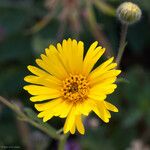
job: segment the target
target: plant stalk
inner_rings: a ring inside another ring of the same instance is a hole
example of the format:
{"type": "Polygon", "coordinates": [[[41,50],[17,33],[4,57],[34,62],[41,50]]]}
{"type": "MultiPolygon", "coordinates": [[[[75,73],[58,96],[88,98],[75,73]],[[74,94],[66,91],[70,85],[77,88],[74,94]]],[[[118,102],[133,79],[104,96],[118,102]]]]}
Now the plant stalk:
{"type": "Polygon", "coordinates": [[[126,44],[126,39],[128,27],[128,24],[122,24],[121,33],[120,41],[118,53],[116,59],[116,63],[118,64],[118,68],[119,68],[122,57],[125,50],[126,44]]]}
{"type": "Polygon", "coordinates": [[[63,134],[63,136],[62,134],[58,144],[58,150],[65,150],[65,146],[67,139],[69,136],[69,134],[63,134]]]}
{"type": "Polygon", "coordinates": [[[56,133],[58,131],[54,132],[55,128],[54,130],[50,125],[48,126],[45,125],[45,126],[41,124],[40,123],[35,121],[30,118],[16,105],[10,102],[1,96],[0,97],[0,101],[5,105],[15,112],[19,117],[20,120],[27,122],[35,127],[39,129],[51,137],[57,140],[61,140],[60,137],[60,135],[56,133]]]}

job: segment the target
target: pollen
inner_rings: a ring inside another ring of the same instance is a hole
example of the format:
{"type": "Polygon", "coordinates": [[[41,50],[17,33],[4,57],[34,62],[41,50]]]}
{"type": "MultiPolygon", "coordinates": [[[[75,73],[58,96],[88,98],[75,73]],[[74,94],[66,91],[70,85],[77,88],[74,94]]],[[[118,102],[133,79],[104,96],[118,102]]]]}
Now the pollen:
{"type": "Polygon", "coordinates": [[[87,99],[87,97],[89,89],[88,81],[87,81],[86,77],[85,77],[81,75],[71,75],[63,81],[63,87],[61,91],[62,91],[64,100],[68,100],[66,101],[76,103],[78,102],[81,102],[87,99]]]}

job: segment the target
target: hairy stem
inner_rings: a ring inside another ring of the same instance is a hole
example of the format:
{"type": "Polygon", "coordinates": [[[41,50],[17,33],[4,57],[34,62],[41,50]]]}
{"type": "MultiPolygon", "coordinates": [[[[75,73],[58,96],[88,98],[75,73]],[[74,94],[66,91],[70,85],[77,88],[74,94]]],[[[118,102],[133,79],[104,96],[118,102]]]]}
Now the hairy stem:
{"type": "Polygon", "coordinates": [[[0,101],[5,105],[15,112],[19,117],[20,120],[27,122],[35,127],[39,129],[51,137],[58,140],[61,140],[60,137],[61,136],[56,133],[57,131],[49,125],[48,126],[45,122],[45,125],[41,120],[41,123],[39,122],[34,121],[34,120],[29,117],[16,105],[10,102],[1,96],[0,97],[0,101]]]}
{"type": "Polygon", "coordinates": [[[60,139],[58,145],[58,150],[64,150],[65,149],[65,145],[68,137],[69,137],[69,134],[63,134],[60,139]]]}
{"type": "Polygon", "coordinates": [[[57,134],[61,134],[63,132],[63,128],[60,128],[57,132],[57,134]]]}
{"type": "Polygon", "coordinates": [[[119,48],[118,53],[116,59],[116,64],[117,62],[119,68],[120,64],[125,48],[126,44],[126,38],[127,34],[128,26],[127,24],[122,24],[121,34],[119,48]]]}

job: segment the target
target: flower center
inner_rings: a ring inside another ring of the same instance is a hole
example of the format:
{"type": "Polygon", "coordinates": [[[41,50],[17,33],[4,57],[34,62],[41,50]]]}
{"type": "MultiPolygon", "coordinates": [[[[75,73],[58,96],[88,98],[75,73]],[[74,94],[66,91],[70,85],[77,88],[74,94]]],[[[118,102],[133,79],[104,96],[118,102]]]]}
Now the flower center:
{"type": "Polygon", "coordinates": [[[86,99],[87,98],[87,94],[89,89],[88,83],[86,77],[85,77],[81,75],[70,75],[70,77],[66,78],[63,82],[63,89],[62,87],[63,98],[68,101],[75,103],[80,101],[80,102],[86,99]]]}

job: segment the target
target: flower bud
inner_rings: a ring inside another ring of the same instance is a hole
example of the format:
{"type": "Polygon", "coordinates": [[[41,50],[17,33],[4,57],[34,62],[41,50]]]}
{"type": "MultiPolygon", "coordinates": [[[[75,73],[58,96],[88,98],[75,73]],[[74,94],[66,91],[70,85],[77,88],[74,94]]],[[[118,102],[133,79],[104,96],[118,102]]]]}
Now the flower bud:
{"type": "Polygon", "coordinates": [[[138,21],[139,20],[140,20],[142,13],[140,8],[135,4],[131,2],[125,2],[121,4],[117,9],[117,16],[120,21],[125,24],[132,24],[138,21]]]}

